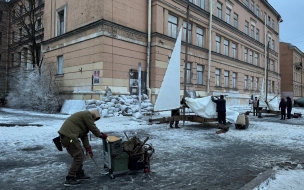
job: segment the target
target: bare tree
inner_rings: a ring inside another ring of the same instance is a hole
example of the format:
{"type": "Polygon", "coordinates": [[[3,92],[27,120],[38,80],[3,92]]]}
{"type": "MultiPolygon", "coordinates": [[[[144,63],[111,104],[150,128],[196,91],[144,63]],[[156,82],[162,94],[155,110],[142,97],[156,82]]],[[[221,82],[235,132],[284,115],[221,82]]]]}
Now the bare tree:
{"type": "Polygon", "coordinates": [[[8,56],[9,70],[13,70],[21,66],[27,66],[24,68],[29,69],[37,67],[39,68],[42,63],[41,54],[41,46],[40,44],[43,38],[43,29],[42,22],[43,10],[44,4],[42,0],[12,0],[6,3],[2,3],[0,9],[5,10],[9,10],[10,14],[8,16],[9,24],[7,25],[8,29],[8,56]]]}

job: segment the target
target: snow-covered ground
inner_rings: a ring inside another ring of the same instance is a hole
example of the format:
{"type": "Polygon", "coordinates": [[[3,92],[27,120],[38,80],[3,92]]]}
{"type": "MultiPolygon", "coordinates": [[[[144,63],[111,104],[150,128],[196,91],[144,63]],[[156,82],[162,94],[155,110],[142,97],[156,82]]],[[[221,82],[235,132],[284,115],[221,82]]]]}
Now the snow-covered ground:
{"type": "MultiPolygon", "coordinates": [[[[14,159],[18,160],[23,158],[26,150],[30,155],[26,161],[28,163],[39,158],[43,162],[46,157],[56,160],[56,154],[67,154],[64,152],[58,152],[54,149],[47,149],[46,152],[35,153],[35,150],[41,150],[45,147],[49,147],[51,143],[51,139],[57,136],[57,132],[63,122],[70,115],[52,114],[45,114],[34,112],[4,108],[0,108],[0,112],[7,113],[0,116],[0,123],[33,124],[43,124],[43,127],[31,126],[24,127],[18,125],[11,127],[0,127],[1,134],[0,141],[1,146],[0,155],[0,162],[6,163],[10,160],[14,159]],[[48,154],[51,150],[52,154],[48,154]]],[[[227,133],[221,134],[216,136],[217,140],[228,141],[240,140],[263,145],[266,144],[304,152],[304,117],[300,118],[294,118],[290,120],[280,121],[278,117],[264,117],[260,119],[251,119],[249,128],[246,130],[237,130],[231,127],[227,133]]],[[[123,132],[126,131],[132,132],[132,135],[136,135],[138,130],[153,131],[153,136],[149,139],[149,143],[153,144],[156,150],[161,152],[164,147],[164,138],[156,138],[165,135],[164,131],[160,129],[157,124],[148,124],[147,117],[141,120],[137,120],[130,117],[119,116],[110,118],[103,118],[96,123],[100,130],[109,134],[114,134],[125,139],[123,132]]],[[[288,189],[299,190],[304,188],[304,171],[301,164],[298,163],[296,169],[284,169],[276,167],[272,168],[277,171],[276,175],[266,183],[261,185],[256,189],[288,189]]],[[[202,140],[207,137],[203,134],[193,130],[188,130],[182,126],[181,130],[177,129],[167,131],[166,141],[176,142],[179,147],[187,147],[191,146],[204,147],[211,147],[215,146],[202,140]]],[[[9,181],[11,177],[22,176],[16,181],[21,181],[25,183],[30,180],[30,176],[27,176],[29,172],[40,172],[49,167],[49,172],[53,172],[69,168],[69,164],[65,165],[58,165],[55,160],[54,163],[39,169],[38,166],[30,166],[22,168],[11,166],[11,169],[6,173],[1,172],[1,165],[0,172],[1,177],[0,184],[9,181]]],[[[304,115],[304,108],[293,108],[292,112],[301,113],[304,115]]],[[[100,142],[96,139],[90,142],[94,148],[99,146],[100,142]]],[[[164,151],[168,154],[173,154],[177,147],[172,147],[171,149],[164,151]]],[[[164,116],[169,115],[169,112],[162,112],[160,116],[164,116]]],[[[209,135],[215,133],[215,129],[211,129],[209,135]]],[[[242,110],[238,106],[237,110],[242,110]]]]}

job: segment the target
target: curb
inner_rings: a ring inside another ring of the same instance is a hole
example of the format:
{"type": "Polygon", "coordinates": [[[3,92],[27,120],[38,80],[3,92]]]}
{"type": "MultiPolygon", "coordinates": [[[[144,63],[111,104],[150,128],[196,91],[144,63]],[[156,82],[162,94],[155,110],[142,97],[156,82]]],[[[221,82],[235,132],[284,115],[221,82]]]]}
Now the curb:
{"type": "Polygon", "coordinates": [[[267,183],[266,184],[272,179],[273,179],[276,173],[276,171],[271,169],[269,169],[262,173],[258,174],[258,176],[248,183],[238,190],[255,190],[253,189],[258,188],[259,190],[259,186],[263,184],[263,183],[267,183]]]}

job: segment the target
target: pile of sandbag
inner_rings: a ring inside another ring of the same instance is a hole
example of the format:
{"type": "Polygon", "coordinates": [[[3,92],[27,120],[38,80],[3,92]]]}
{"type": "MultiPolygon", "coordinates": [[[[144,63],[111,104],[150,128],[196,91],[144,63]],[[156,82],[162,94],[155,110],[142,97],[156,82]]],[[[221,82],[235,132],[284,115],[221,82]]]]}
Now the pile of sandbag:
{"type": "Polygon", "coordinates": [[[122,115],[125,116],[132,116],[136,118],[140,118],[141,117],[143,113],[151,113],[153,110],[153,105],[146,94],[141,95],[141,100],[139,100],[139,96],[135,95],[122,95],[116,96],[110,95],[102,98],[102,100],[97,100],[93,99],[85,101],[87,111],[88,110],[93,109],[97,109],[100,113],[102,117],[110,117],[122,115]],[[141,102],[139,106],[139,101],[141,101],[141,102]]]}

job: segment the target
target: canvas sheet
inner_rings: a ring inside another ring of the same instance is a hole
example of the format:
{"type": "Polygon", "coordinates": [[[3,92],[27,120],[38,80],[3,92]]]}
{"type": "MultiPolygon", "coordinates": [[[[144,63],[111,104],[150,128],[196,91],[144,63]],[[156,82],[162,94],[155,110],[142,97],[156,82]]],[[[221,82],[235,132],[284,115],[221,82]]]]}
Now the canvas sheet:
{"type": "MultiPolygon", "coordinates": [[[[211,99],[211,96],[206,96],[208,97],[201,98],[197,98],[195,99],[186,97],[185,100],[186,100],[186,104],[190,107],[193,112],[198,115],[205,118],[217,118],[216,105],[211,99]]],[[[226,107],[226,120],[232,123],[235,123],[239,114],[239,112],[234,111],[226,107]]]]}

